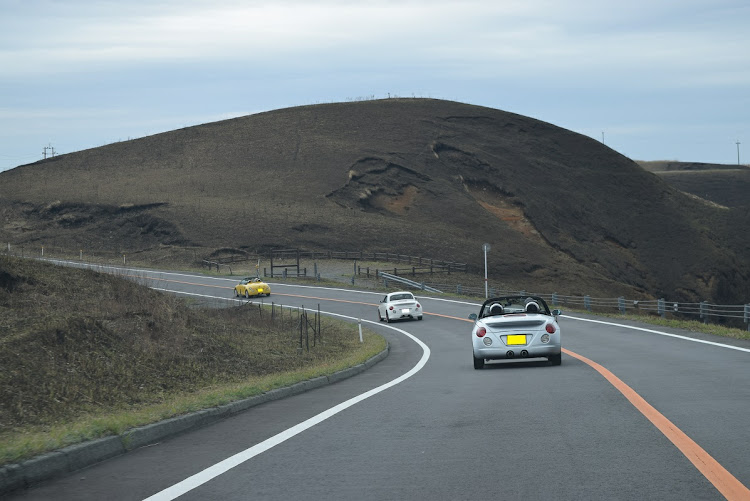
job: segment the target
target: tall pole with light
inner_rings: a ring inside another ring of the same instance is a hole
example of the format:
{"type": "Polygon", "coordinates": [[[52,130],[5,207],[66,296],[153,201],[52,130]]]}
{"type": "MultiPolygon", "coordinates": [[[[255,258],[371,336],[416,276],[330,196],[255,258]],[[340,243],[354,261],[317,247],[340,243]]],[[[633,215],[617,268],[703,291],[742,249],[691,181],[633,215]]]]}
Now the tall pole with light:
{"type": "Polygon", "coordinates": [[[487,262],[487,253],[491,247],[489,243],[484,243],[482,248],[484,252],[484,278],[485,294],[485,298],[488,299],[488,285],[487,262]]]}

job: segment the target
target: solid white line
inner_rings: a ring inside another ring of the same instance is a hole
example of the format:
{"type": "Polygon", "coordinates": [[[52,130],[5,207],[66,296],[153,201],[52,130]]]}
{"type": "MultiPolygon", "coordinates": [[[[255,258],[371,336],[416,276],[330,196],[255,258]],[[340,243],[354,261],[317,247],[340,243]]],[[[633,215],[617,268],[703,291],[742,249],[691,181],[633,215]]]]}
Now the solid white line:
{"type": "MultiPolygon", "coordinates": [[[[377,322],[368,320],[361,320],[369,323],[392,329],[412,339],[423,349],[423,354],[419,361],[410,371],[391,381],[339,404],[290,428],[220,462],[182,481],[147,498],[146,501],[165,501],[172,500],[202,485],[233,468],[278,445],[306,430],[322,422],[348,408],[364,400],[396,385],[406,380],[421,370],[425,365],[430,356],[430,348],[414,336],[407,332],[389,325],[382,325],[377,322]]],[[[320,312],[355,321],[360,319],[348,316],[330,312],[320,312]]],[[[166,291],[192,295],[200,294],[184,293],[177,291],[166,291]]],[[[212,296],[202,296],[219,299],[229,299],[212,296]]]]}
{"type": "Polygon", "coordinates": [[[637,327],[610,322],[582,318],[565,315],[563,318],[567,318],[580,321],[602,324],[647,332],[664,336],[671,337],[693,342],[710,345],[723,348],[746,352],[750,353],[750,349],[738,347],[721,343],[713,342],[689,337],[645,328],[637,327]]]}

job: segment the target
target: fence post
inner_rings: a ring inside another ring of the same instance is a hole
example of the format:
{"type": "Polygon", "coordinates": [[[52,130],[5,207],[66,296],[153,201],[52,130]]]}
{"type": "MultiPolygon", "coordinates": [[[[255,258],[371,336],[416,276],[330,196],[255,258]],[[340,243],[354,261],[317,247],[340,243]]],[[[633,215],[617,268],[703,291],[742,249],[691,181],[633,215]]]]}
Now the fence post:
{"type": "Polygon", "coordinates": [[[657,312],[663,319],[665,316],[665,298],[661,298],[657,300],[657,312]]]}
{"type": "Polygon", "coordinates": [[[362,327],[361,323],[361,319],[362,318],[358,319],[359,338],[360,343],[363,343],[362,327]]]}
{"type": "Polygon", "coordinates": [[[704,301],[700,303],[700,318],[703,319],[703,323],[706,324],[708,323],[708,311],[707,305],[709,304],[705,301],[704,301]]]}
{"type": "Polygon", "coordinates": [[[622,297],[618,297],[618,305],[620,313],[624,315],[626,312],[625,301],[624,297],[620,296],[622,297]]]}
{"type": "Polygon", "coordinates": [[[744,307],[744,321],[747,325],[747,329],[750,333],[750,304],[745,304],[744,307]]]}
{"type": "Polygon", "coordinates": [[[554,293],[553,293],[551,298],[553,306],[557,306],[558,304],[558,296],[556,292],[554,293]]]}
{"type": "Polygon", "coordinates": [[[584,306],[586,310],[591,311],[591,300],[590,296],[586,295],[585,297],[584,295],[584,306]]]}
{"type": "Polygon", "coordinates": [[[457,284],[457,294],[460,295],[462,294],[462,289],[461,284],[457,284]]]}

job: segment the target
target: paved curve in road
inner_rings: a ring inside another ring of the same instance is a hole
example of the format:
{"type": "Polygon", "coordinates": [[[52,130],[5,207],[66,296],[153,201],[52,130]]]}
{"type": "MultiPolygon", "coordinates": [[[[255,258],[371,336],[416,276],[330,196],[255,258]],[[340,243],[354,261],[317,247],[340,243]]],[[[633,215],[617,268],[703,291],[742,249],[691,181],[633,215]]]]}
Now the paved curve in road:
{"type": "MultiPolygon", "coordinates": [[[[750,428],[746,424],[750,411],[750,343],[597,318],[589,315],[562,316],[564,354],[562,365],[554,368],[542,360],[490,363],[482,372],[472,369],[468,315],[478,307],[470,302],[421,298],[426,313],[424,321],[379,325],[375,306],[381,293],[272,284],[273,295],[264,301],[293,306],[307,306],[373,322],[367,326],[383,334],[391,345],[391,355],[368,371],[338,383],[278,401],[269,402],[215,424],[112,459],[60,479],[12,495],[9,499],[171,499],[180,494],[179,499],[462,499],[490,497],[509,499],[748,499],[750,483],[750,428]],[[228,458],[241,458],[227,467],[228,458]]],[[[142,270],[136,274],[153,287],[192,295],[219,306],[231,295],[235,280],[142,270]]]]}

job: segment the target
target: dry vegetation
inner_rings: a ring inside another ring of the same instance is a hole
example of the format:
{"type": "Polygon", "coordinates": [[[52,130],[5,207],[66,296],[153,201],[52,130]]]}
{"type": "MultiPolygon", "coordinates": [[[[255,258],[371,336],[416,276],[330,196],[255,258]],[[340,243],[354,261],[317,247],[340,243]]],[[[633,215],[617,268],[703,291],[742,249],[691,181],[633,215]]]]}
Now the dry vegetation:
{"type": "MultiPolygon", "coordinates": [[[[123,422],[133,425],[132,419],[115,418],[110,425],[70,433],[62,432],[98,416],[128,415],[212,389],[220,394],[230,387],[232,393],[248,396],[297,379],[304,379],[363,361],[384,348],[384,339],[369,332],[363,345],[350,325],[323,317],[322,339],[307,351],[298,352],[297,317],[277,314],[274,322],[256,307],[198,309],[173,296],[165,295],[123,278],[13,258],[0,256],[0,464],[72,442],[118,431],[123,422]],[[49,440],[53,429],[61,438],[49,440]]],[[[171,410],[134,420],[139,424],[185,411],[185,406],[171,404],[171,410]]]]}
{"type": "MultiPolygon", "coordinates": [[[[750,211],[721,200],[706,204],[595,140],[534,119],[494,109],[435,99],[389,99],[295,107],[197,126],[59,156],[0,173],[0,243],[37,248],[43,245],[129,255],[164,246],[197,247],[203,255],[223,247],[265,254],[272,248],[392,252],[467,263],[482,269],[482,243],[491,243],[490,274],[529,289],[578,295],[667,297],[675,301],[709,301],[720,304],[741,304],[750,294],[749,233],[737,229],[750,226],[750,211]]],[[[730,193],[716,180],[709,194],[730,193]]]]}

